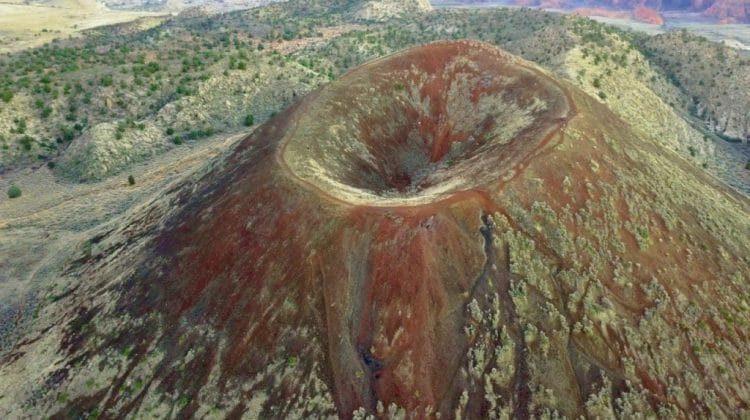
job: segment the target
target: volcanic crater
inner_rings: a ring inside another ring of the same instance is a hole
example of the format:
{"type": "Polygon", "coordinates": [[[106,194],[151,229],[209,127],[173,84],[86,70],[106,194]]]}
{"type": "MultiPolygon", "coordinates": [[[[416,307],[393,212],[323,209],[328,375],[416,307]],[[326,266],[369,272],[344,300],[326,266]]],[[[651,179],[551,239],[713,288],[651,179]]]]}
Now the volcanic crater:
{"type": "Polygon", "coordinates": [[[382,206],[422,204],[443,198],[452,193],[469,190],[510,175],[557,131],[574,113],[563,88],[540,70],[525,65],[502,51],[485,45],[456,42],[433,44],[405,51],[362,66],[344,76],[343,83],[333,83],[307,100],[293,129],[284,137],[281,157],[296,176],[337,198],[350,203],[382,206]]]}
{"type": "Polygon", "coordinates": [[[303,100],[259,128],[225,156],[132,215],[119,228],[99,234],[67,271],[83,281],[45,311],[59,311],[40,339],[25,340],[0,365],[0,374],[15,375],[19,390],[5,390],[5,401],[20,401],[6,417],[23,417],[38,392],[65,392],[66,398],[46,398],[38,417],[83,418],[95,412],[114,417],[325,418],[504,418],[555,417],[628,418],[660,414],[735,417],[748,407],[750,312],[746,299],[750,258],[750,203],[661,146],[644,140],[596,99],[528,63],[485,44],[459,40],[417,47],[360,67],[303,100]],[[57,336],[60,356],[45,369],[36,369],[57,336]]]}

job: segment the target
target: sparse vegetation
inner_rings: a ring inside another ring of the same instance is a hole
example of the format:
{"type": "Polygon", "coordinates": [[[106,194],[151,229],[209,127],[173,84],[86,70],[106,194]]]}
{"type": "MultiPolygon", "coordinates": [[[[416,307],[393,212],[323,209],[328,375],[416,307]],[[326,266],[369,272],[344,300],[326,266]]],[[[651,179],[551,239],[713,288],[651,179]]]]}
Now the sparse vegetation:
{"type": "Polygon", "coordinates": [[[636,44],[653,63],[657,65],[666,76],[681,92],[681,103],[675,104],[703,121],[709,129],[728,139],[738,139],[750,130],[750,68],[739,51],[722,44],[711,42],[701,36],[694,35],[687,31],[678,31],[652,37],[638,36],[636,44]]]}

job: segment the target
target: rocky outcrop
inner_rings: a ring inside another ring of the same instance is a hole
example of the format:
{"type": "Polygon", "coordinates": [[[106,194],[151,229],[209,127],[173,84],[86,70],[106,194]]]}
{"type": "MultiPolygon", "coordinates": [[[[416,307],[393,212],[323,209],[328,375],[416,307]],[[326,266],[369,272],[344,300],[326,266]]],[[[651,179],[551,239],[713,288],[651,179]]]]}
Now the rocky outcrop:
{"type": "Polygon", "coordinates": [[[710,5],[703,13],[704,15],[718,18],[723,23],[746,23],[750,22],[750,2],[743,0],[717,0],[717,1],[710,3],[710,5]]]}
{"type": "Polygon", "coordinates": [[[658,11],[652,8],[641,5],[637,5],[633,10],[633,15],[634,19],[644,22],[658,25],[662,25],[665,23],[664,19],[658,11]]]}

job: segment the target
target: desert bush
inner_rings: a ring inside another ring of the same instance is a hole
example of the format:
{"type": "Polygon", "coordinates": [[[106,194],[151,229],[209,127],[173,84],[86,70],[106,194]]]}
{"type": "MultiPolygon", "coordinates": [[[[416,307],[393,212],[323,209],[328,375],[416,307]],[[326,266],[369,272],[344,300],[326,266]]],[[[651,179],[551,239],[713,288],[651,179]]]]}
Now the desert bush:
{"type": "Polygon", "coordinates": [[[24,118],[18,118],[13,120],[16,124],[16,127],[10,130],[13,132],[20,134],[25,134],[27,128],[26,119],[24,118]]]}
{"type": "Polygon", "coordinates": [[[14,95],[13,92],[7,89],[6,89],[0,92],[0,99],[2,99],[2,101],[7,103],[11,101],[14,95]]]}
{"type": "Polygon", "coordinates": [[[27,135],[25,135],[18,140],[26,151],[30,151],[34,142],[34,138],[31,137],[27,135]]]}
{"type": "Polygon", "coordinates": [[[11,185],[8,190],[7,193],[9,198],[12,199],[20,197],[22,193],[21,189],[17,186],[15,185],[11,185]]]}

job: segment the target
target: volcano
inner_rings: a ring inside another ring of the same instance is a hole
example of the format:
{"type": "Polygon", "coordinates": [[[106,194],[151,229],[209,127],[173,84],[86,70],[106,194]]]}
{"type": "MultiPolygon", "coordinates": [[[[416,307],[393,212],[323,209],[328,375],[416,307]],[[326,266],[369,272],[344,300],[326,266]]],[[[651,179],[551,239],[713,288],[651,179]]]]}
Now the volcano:
{"type": "Polygon", "coordinates": [[[313,93],[261,127],[207,169],[146,205],[118,227],[91,239],[89,249],[70,262],[64,274],[81,280],[47,310],[40,325],[0,360],[3,417],[32,413],[58,416],[260,418],[304,417],[465,418],[551,416],[712,415],[736,417],[748,414],[750,366],[745,358],[750,342],[750,202],[662,146],[643,139],[598,100],[528,62],[480,42],[458,41],[422,45],[367,64],[313,93]]]}

